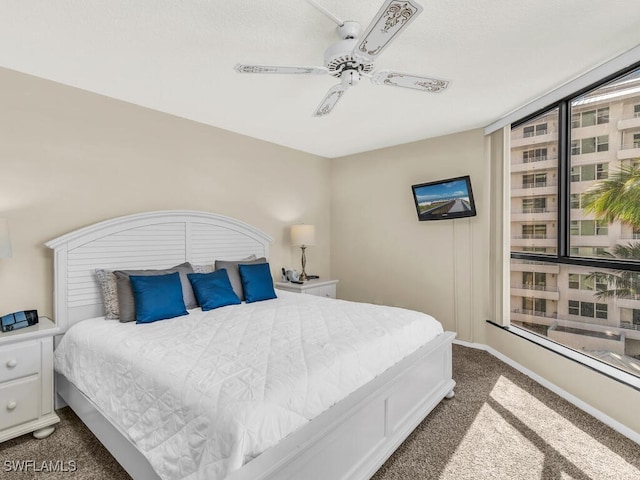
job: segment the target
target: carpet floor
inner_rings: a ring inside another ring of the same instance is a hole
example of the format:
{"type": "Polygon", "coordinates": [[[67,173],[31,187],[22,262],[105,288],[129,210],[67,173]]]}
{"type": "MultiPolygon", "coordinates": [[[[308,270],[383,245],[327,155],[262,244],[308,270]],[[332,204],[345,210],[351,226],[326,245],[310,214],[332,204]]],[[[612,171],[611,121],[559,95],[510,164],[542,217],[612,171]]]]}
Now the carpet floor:
{"type": "MultiPolygon", "coordinates": [[[[453,376],[457,383],[455,398],[441,402],[379,470],[372,480],[481,480],[488,479],[523,480],[640,480],[640,446],[569,403],[486,352],[454,345],[453,376]]],[[[37,479],[126,480],[130,478],[68,407],[58,411],[61,421],[55,433],[41,441],[25,435],[0,444],[0,479],[37,479]],[[34,461],[28,471],[17,472],[14,467],[22,461],[34,461]],[[66,471],[52,472],[56,465],[66,471]]]]}

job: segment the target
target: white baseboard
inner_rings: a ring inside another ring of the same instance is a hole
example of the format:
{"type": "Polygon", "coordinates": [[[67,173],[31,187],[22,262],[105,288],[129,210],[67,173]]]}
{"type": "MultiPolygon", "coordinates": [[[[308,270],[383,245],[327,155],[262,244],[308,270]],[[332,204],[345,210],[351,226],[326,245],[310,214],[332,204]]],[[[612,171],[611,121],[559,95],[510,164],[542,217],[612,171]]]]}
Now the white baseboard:
{"type": "Polygon", "coordinates": [[[495,357],[529,377],[544,387],[550,390],[580,409],[594,417],[626,437],[639,444],[640,444],[640,434],[626,426],[551,382],[511,359],[488,345],[468,342],[460,340],[454,340],[453,343],[462,346],[486,351],[495,357]]]}

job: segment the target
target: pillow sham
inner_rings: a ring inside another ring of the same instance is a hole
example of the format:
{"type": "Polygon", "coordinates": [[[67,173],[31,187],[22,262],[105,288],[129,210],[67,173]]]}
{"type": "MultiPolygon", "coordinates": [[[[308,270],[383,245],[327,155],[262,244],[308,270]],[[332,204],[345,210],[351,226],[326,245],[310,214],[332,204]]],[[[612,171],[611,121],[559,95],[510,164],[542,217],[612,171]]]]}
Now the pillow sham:
{"type": "MultiPolygon", "coordinates": [[[[193,269],[194,273],[210,273],[214,271],[215,271],[215,262],[214,264],[210,264],[198,265],[191,264],[191,265],[193,269]]],[[[256,259],[256,255],[253,254],[241,259],[241,261],[249,261],[254,260],[256,259]]]]}
{"type": "Polygon", "coordinates": [[[239,264],[238,269],[240,275],[246,303],[250,303],[260,301],[277,298],[275,292],[269,264],[267,263],[261,263],[259,264],[239,264]]]}
{"type": "Polygon", "coordinates": [[[129,279],[135,302],[135,309],[136,323],[149,323],[161,320],[182,316],[188,314],[183,297],[183,290],[179,272],[177,272],[162,275],[140,276],[130,274],[129,279]]]}
{"type": "Polygon", "coordinates": [[[194,308],[198,306],[192,287],[186,275],[193,272],[190,264],[187,262],[170,268],[162,270],[117,270],[113,272],[116,277],[116,282],[119,306],[119,318],[120,322],[128,322],[136,320],[136,315],[134,298],[129,278],[131,275],[142,276],[155,276],[178,272],[179,273],[183,295],[183,300],[187,309],[194,308]]]}
{"type": "Polygon", "coordinates": [[[261,257],[251,261],[225,261],[215,260],[215,270],[226,269],[231,284],[234,291],[242,302],[245,298],[238,268],[239,264],[262,264],[267,262],[265,257],[261,257]]]}
{"type": "Polygon", "coordinates": [[[208,273],[196,273],[188,274],[187,276],[192,285],[197,300],[203,311],[215,309],[223,306],[241,304],[240,300],[233,290],[226,269],[222,269],[208,273]]]}
{"type": "Polygon", "coordinates": [[[112,271],[101,269],[96,269],[95,272],[96,276],[102,295],[105,317],[106,319],[115,320],[119,319],[119,306],[117,293],[116,278],[112,271]]]}

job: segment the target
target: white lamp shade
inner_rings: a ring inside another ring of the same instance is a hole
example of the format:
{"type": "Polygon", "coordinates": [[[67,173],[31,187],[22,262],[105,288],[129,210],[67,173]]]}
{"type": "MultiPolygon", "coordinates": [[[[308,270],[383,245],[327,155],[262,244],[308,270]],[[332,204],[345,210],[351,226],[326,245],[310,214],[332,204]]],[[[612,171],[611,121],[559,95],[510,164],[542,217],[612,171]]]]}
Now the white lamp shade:
{"type": "Polygon", "coordinates": [[[293,225],[291,228],[291,242],[293,246],[312,246],[316,244],[315,231],[315,226],[313,225],[299,224],[301,225],[293,225]]]}
{"type": "Polygon", "coordinates": [[[0,258],[8,258],[12,256],[12,250],[7,219],[0,218],[0,258]]]}

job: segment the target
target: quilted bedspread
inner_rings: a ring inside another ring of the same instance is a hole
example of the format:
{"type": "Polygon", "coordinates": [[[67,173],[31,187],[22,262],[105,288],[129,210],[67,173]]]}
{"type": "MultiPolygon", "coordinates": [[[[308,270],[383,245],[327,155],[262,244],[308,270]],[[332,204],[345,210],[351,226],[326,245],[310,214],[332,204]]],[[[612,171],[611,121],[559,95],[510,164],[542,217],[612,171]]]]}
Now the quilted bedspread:
{"type": "Polygon", "coordinates": [[[163,479],[206,480],[222,479],[442,332],[442,326],[430,316],[410,310],[329,299],[278,291],[278,299],[225,307],[205,312],[195,309],[185,316],[148,324],[120,323],[103,317],[82,321],[70,328],[55,351],[55,369],[67,377],[123,433],[129,437],[163,479]]]}

